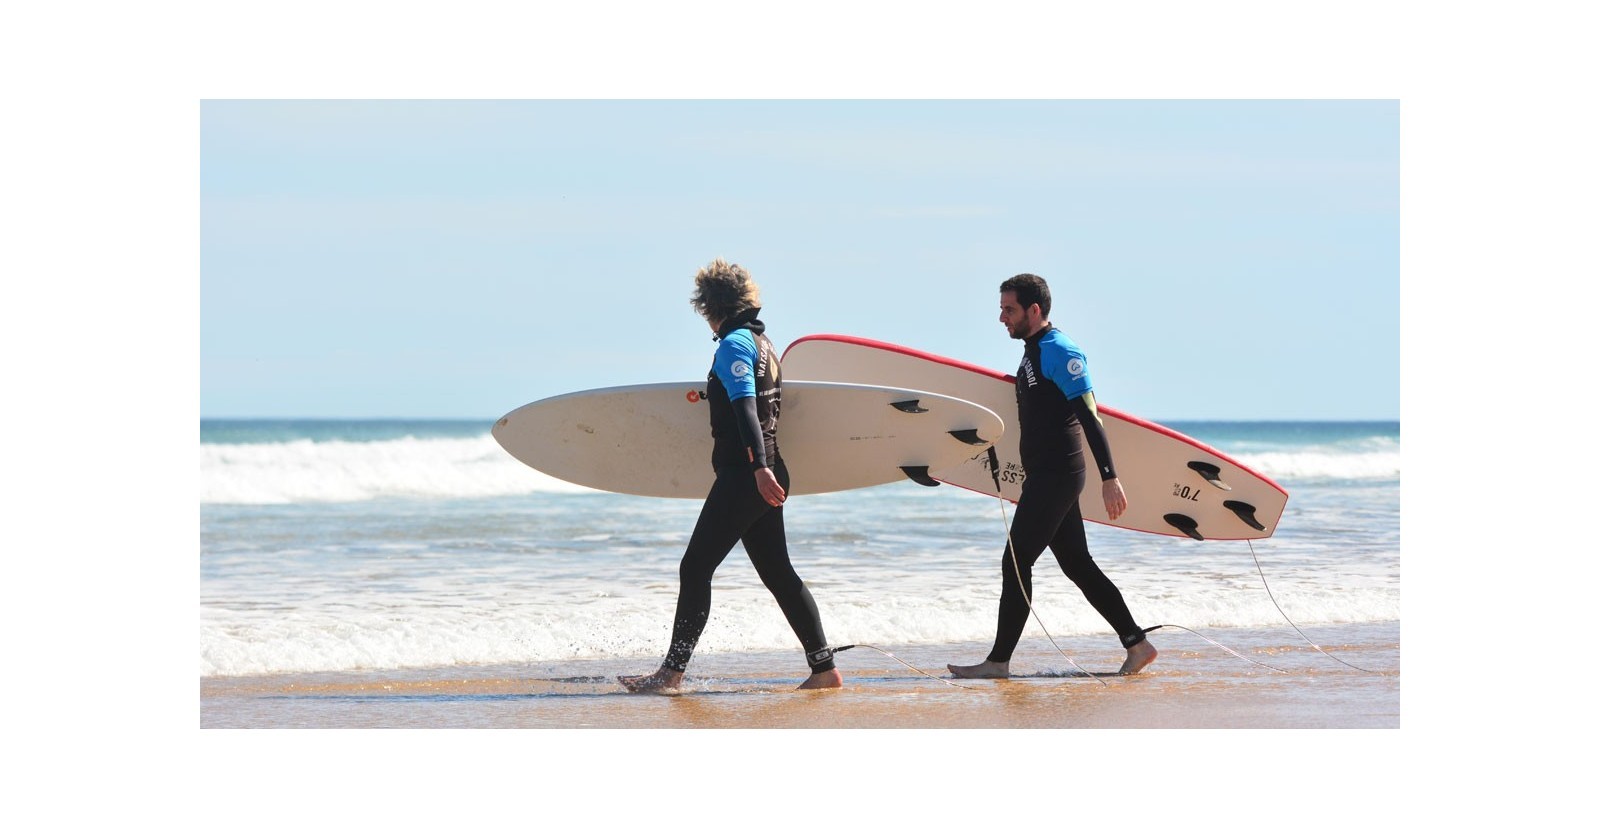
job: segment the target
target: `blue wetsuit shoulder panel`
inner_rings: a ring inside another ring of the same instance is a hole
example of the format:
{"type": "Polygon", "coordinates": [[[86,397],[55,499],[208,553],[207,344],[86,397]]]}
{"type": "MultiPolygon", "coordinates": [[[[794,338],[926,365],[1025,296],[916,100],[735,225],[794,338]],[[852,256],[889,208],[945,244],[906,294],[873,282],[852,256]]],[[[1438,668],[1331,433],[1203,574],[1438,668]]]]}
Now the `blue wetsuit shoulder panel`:
{"type": "Polygon", "coordinates": [[[713,370],[725,388],[730,401],[756,396],[755,366],[759,357],[759,349],[750,330],[740,328],[720,340],[714,359],[713,370]]]}
{"type": "Polygon", "coordinates": [[[1053,328],[1039,341],[1041,373],[1061,389],[1064,396],[1070,400],[1090,392],[1093,388],[1088,372],[1085,357],[1081,349],[1069,338],[1058,329],[1053,328]]]}

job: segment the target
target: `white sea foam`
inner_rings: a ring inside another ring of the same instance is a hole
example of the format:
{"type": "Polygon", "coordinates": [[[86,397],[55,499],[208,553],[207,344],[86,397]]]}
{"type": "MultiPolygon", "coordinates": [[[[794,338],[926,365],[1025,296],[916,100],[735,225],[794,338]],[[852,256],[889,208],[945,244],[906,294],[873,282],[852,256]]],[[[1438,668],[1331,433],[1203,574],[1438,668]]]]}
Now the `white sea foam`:
{"type": "Polygon", "coordinates": [[[1399,479],[1401,466],[1401,456],[1398,450],[1380,451],[1344,452],[1321,450],[1308,450],[1291,452],[1258,452],[1233,455],[1235,459],[1244,465],[1280,482],[1297,479],[1341,479],[1366,480],[1399,479]]]}
{"type": "Polygon", "coordinates": [[[387,441],[363,442],[294,440],[287,442],[233,444],[211,443],[200,444],[201,502],[223,504],[274,504],[359,501],[385,497],[457,498],[591,490],[547,476],[511,458],[489,435],[473,438],[421,439],[410,437],[387,441]]]}
{"type": "MultiPolygon", "coordinates": [[[[367,442],[297,440],[285,442],[231,444],[205,443],[200,445],[201,502],[220,504],[274,504],[360,501],[388,497],[461,498],[525,494],[536,492],[583,492],[592,490],[550,477],[511,458],[489,435],[470,438],[401,439],[367,442]]],[[[1361,450],[1316,449],[1241,453],[1234,456],[1243,464],[1280,482],[1297,479],[1395,479],[1400,475],[1400,453],[1391,441],[1361,450]]]]}
{"type": "MultiPolygon", "coordinates": [[[[291,613],[208,609],[202,612],[199,672],[204,676],[554,661],[636,657],[647,663],[660,658],[666,648],[675,590],[664,589],[554,601],[529,600],[533,596],[485,595],[468,604],[307,608],[291,613]]],[[[832,645],[863,643],[885,646],[987,641],[993,636],[994,578],[978,577],[958,589],[924,589],[903,579],[874,593],[842,585],[814,590],[832,645]]],[[[1230,589],[1195,582],[1186,591],[1150,597],[1137,575],[1127,575],[1121,584],[1140,623],[1216,629],[1288,625],[1263,591],[1230,589]]],[[[719,576],[712,616],[697,649],[698,654],[797,650],[798,644],[772,597],[735,563],[719,576]]],[[[1274,586],[1286,611],[1298,626],[1392,620],[1399,618],[1399,588],[1353,591],[1286,582],[1274,586]]],[[[1107,649],[1116,649],[1104,622],[1060,577],[1040,579],[1035,597],[1039,620],[1029,619],[1026,636],[1041,637],[1040,621],[1052,636],[1104,636],[1107,649]]]]}

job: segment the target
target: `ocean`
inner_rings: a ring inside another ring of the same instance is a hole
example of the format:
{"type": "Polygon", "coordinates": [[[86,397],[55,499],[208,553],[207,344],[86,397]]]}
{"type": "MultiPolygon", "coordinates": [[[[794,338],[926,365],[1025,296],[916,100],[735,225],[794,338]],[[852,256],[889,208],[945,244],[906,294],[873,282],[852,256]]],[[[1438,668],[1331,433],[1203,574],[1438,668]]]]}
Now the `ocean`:
{"type": "MultiPolygon", "coordinates": [[[[200,454],[199,669],[202,678],[486,667],[512,674],[552,663],[567,665],[634,663],[639,673],[655,668],[664,652],[677,591],[677,565],[701,506],[697,500],[653,499],[590,491],[541,474],[510,458],[489,435],[490,421],[358,421],[202,420],[200,454]]],[[[1161,423],[1216,448],[1281,484],[1291,495],[1275,536],[1250,543],[1179,540],[1089,524],[1090,551],[1120,588],[1141,625],[1179,625],[1225,641],[1230,629],[1283,628],[1285,644],[1302,643],[1287,620],[1315,639],[1337,639],[1336,625],[1397,625],[1400,617],[1400,439],[1398,422],[1170,422],[1161,423]]],[[[790,498],[785,510],[792,560],[816,598],[830,643],[907,649],[972,642],[971,661],[980,661],[992,636],[1009,503],[947,486],[925,488],[909,481],[862,490],[790,498]]],[[[697,663],[722,654],[766,661],[790,657],[797,679],[806,672],[798,644],[740,549],[735,549],[715,576],[712,616],[696,652],[697,663]]],[[[1106,650],[1120,654],[1113,635],[1046,555],[1035,568],[1035,621],[1024,636],[1102,636],[1106,650]]]]}

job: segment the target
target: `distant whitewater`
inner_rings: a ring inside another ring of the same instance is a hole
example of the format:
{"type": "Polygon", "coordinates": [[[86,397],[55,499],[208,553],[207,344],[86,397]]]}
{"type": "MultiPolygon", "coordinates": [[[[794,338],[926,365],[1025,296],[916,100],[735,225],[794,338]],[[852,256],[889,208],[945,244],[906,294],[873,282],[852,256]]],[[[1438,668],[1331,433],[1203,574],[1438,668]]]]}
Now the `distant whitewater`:
{"type": "MultiPolygon", "coordinates": [[[[464,422],[232,421],[223,423],[203,422],[200,450],[201,502],[219,504],[278,504],[357,501],[384,498],[473,498],[591,490],[553,478],[515,461],[490,437],[488,424],[464,422]]],[[[1216,448],[1282,484],[1301,479],[1397,480],[1400,473],[1398,424],[1296,423],[1178,423],[1171,426],[1216,448]]]]}
{"type": "Polygon", "coordinates": [[[464,498],[525,494],[546,491],[589,491],[543,474],[512,459],[489,435],[466,438],[423,438],[408,436],[375,442],[317,441],[302,438],[283,442],[229,444],[201,443],[201,503],[274,504],[359,501],[385,497],[464,498]]]}

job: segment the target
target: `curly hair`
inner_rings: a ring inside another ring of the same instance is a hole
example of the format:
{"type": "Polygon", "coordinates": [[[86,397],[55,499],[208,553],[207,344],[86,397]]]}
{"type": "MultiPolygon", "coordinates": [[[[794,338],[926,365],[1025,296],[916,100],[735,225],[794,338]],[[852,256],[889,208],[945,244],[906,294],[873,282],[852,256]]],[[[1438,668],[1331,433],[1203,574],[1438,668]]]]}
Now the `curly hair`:
{"type": "Polygon", "coordinates": [[[707,320],[720,322],[728,320],[749,309],[759,307],[759,288],[746,269],[736,264],[731,264],[719,257],[698,271],[695,277],[695,288],[689,303],[707,320]]]}

